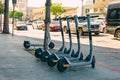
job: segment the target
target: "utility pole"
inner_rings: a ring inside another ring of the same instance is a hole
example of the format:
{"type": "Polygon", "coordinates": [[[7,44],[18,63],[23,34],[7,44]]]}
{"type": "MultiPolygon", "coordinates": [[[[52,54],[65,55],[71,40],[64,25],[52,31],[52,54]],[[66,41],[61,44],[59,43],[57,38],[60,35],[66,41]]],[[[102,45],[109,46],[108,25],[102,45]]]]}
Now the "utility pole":
{"type": "Polygon", "coordinates": [[[83,0],[81,0],[82,5],[81,16],[83,16],[84,12],[83,14],[84,11],[83,0]]]}
{"type": "Polygon", "coordinates": [[[4,8],[4,3],[3,5],[2,1],[0,1],[0,32],[2,32],[2,16],[4,8]]]}
{"type": "Polygon", "coordinates": [[[13,14],[12,27],[12,36],[14,36],[14,13],[16,4],[16,0],[12,0],[13,8],[13,14]]]}
{"type": "Polygon", "coordinates": [[[8,16],[9,8],[9,0],[5,0],[4,4],[5,2],[4,15],[4,21],[3,32],[1,33],[8,34],[9,34],[9,20],[8,16]]]}
{"type": "Polygon", "coordinates": [[[50,40],[50,32],[49,28],[50,22],[50,10],[51,4],[51,0],[46,0],[46,5],[45,3],[46,8],[46,12],[45,21],[45,30],[44,43],[44,50],[48,50],[48,44],[50,40]]]}

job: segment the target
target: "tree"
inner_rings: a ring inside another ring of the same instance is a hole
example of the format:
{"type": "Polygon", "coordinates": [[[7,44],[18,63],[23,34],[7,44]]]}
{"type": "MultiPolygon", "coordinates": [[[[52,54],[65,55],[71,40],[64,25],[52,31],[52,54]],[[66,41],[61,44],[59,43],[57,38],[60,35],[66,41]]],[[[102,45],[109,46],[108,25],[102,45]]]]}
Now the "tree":
{"type": "Polygon", "coordinates": [[[2,22],[2,15],[4,11],[4,4],[2,4],[1,0],[0,3],[0,31],[2,31],[2,24],[1,26],[2,22]]]}
{"type": "Polygon", "coordinates": [[[5,4],[4,13],[4,21],[3,32],[1,33],[8,34],[9,34],[9,21],[8,17],[9,5],[9,0],[4,0],[5,4]]]}
{"type": "Polygon", "coordinates": [[[10,11],[9,13],[9,17],[12,18],[14,17],[15,19],[21,20],[23,15],[23,12],[19,11],[14,10],[16,11],[14,11],[14,16],[13,15],[13,11],[10,11]]]}
{"type": "Polygon", "coordinates": [[[0,14],[2,14],[4,10],[4,4],[2,4],[1,0],[0,3],[0,14]]]}
{"type": "Polygon", "coordinates": [[[55,15],[55,19],[56,18],[63,13],[67,11],[60,5],[62,4],[57,3],[53,3],[50,10],[53,15],[55,15]]]}

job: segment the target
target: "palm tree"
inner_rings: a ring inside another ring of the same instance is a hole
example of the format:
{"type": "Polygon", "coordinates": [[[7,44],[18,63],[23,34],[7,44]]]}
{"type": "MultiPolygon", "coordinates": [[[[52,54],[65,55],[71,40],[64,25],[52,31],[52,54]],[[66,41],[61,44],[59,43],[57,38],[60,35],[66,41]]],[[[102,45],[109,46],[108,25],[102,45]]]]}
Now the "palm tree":
{"type": "Polygon", "coordinates": [[[5,4],[4,13],[4,20],[3,33],[5,34],[9,34],[9,21],[8,17],[9,7],[9,0],[5,0],[5,4]]]}

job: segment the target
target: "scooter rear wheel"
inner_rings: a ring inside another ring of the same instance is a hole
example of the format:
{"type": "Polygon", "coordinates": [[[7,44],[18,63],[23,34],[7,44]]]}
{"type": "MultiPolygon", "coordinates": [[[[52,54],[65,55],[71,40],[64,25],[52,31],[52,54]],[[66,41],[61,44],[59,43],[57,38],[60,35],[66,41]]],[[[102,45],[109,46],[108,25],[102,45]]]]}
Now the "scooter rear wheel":
{"type": "Polygon", "coordinates": [[[53,55],[49,55],[48,58],[47,63],[50,67],[54,67],[55,66],[57,62],[54,62],[52,61],[58,59],[53,55]]]}
{"type": "Polygon", "coordinates": [[[68,64],[66,60],[63,58],[59,60],[57,66],[58,71],[63,72],[68,69],[66,68],[68,67],[64,67],[64,64],[68,64]]]}
{"type": "Polygon", "coordinates": [[[24,41],[23,46],[25,46],[23,47],[27,49],[30,48],[30,42],[28,41],[24,41]]]}
{"type": "Polygon", "coordinates": [[[41,61],[46,62],[47,60],[46,56],[48,56],[50,54],[46,51],[45,51],[41,53],[41,61]]]}
{"type": "Polygon", "coordinates": [[[92,63],[91,64],[92,68],[95,68],[95,56],[93,56],[92,63]]]}

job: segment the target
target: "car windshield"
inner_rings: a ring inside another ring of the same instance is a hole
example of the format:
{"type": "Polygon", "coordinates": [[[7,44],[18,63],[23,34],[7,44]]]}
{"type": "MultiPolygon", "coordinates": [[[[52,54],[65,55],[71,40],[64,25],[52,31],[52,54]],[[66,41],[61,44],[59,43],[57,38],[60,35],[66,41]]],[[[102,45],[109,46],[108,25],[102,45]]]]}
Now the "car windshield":
{"type": "Polygon", "coordinates": [[[79,19],[79,22],[87,22],[87,19],[79,19]]]}
{"type": "MultiPolygon", "coordinates": [[[[87,19],[78,19],[78,20],[80,23],[87,22],[87,19]]],[[[89,21],[94,22],[94,19],[92,18],[89,19],[91,20],[89,21]]]]}
{"type": "Polygon", "coordinates": [[[51,21],[51,24],[59,24],[59,22],[57,21],[51,21]]]}
{"type": "Polygon", "coordinates": [[[38,21],[37,24],[41,24],[45,22],[42,21],[38,21]]]}
{"type": "Polygon", "coordinates": [[[21,24],[25,24],[25,22],[24,21],[20,21],[15,23],[20,25],[21,24]]]}
{"type": "Polygon", "coordinates": [[[107,15],[107,19],[120,19],[120,8],[116,8],[118,9],[109,9],[108,13],[110,14],[107,15]]]}

